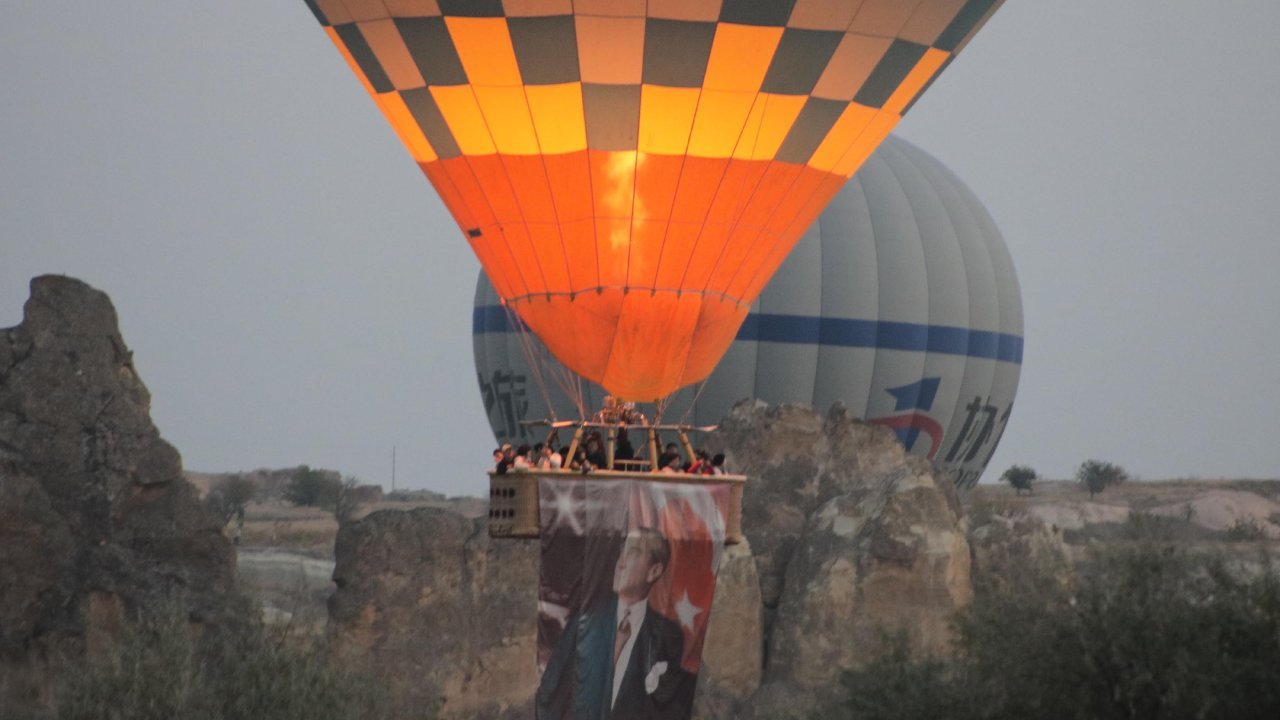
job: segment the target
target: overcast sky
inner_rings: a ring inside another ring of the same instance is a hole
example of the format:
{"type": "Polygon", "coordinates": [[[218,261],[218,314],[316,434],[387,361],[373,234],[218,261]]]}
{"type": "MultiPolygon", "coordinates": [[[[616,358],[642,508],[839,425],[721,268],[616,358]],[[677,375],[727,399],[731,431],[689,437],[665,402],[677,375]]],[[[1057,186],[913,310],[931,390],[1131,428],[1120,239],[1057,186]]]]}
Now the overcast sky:
{"type": "MultiPolygon", "coordinates": [[[[7,0],[0,44],[0,328],[18,324],[31,277],[48,272],[76,276],[111,294],[141,375],[153,394],[153,419],[193,471],[230,471],[308,463],[390,486],[392,446],[397,447],[398,485],[482,495],[492,442],[473,371],[469,321],[478,263],[426,181],[301,1],[7,0]]],[[[1030,464],[1047,477],[1067,477],[1089,456],[1118,462],[1140,477],[1280,477],[1280,242],[1280,139],[1280,4],[1270,0],[1009,0],[916,106],[898,131],[952,168],[987,205],[1010,247],[1022,287],[1026,338],[1023,372],[1013,415],[986,480],[1014,462],[1030,464]]]]}

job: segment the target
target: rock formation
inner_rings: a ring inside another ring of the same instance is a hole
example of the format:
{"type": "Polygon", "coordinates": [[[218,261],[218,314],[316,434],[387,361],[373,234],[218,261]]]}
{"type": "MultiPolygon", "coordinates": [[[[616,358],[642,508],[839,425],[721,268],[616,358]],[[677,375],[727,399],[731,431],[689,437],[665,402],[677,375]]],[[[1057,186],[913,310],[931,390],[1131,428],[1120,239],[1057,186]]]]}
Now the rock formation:
{"type": "MultiPolygon", "coordinates": [[[[839,407],[824,417],[806,408],[743,404],[727,418],[715,443],[727,452],[732,466],[750,476],[744,502],[744,526],[749,542],[727,551],[711,616],[695,708],[698,718],[807,716],[820,709],[837,688],[839,672],[871,656],[882,630],[909,629],[918,646],[938,651],[947,645],[947,617],[971,597],[969,554],[958,498],[950,482],[927,462],[907,455],[887,428],[864,424],[839,407]]],[[[330,602],[330,636],[343,661],[367,663],[391,684],[397,698],[411,710],[439,705],[443,718],[528,717],[537,677],[535,642],[538,544],[530,541],[489,541],[483,524],[441,509],[377,512],[340,529],[336,550],[336,591],[330,602]]]]}
{"type": "Polygon", "coordinates": [[[824,417],[802,407],[742,403],[722,423],[721,432],[730,463],[752,477],[744,499],[744,523],[760,572],[766,651],[761,688],[750,700],[755,717],[804,717],[833,699],[841,671],[872,657],[883,631],[908,630],[916,647],[932,651],[945,650],[949,641],[947,617],[971,599],[970,556],[958,495],[950,481],[926,460],[907,455],[890,430],[861,422],[838,405],[824,417]]]}
{"type": "Polygon", "coordinates": [[[386,681],[399,711],[415,717],[437,708],[443,717],[530,717],[530,700],[537,683],[535,620],[537,610],[538,546],[536,541],[491,542],[484,524],[435,507],[409,511],[380,511],[341,526],[337,539],[334,579],[338,587],[330,600],[330,636],[335,654],[342,662],[363,666],[386,681]]]}
{"type": "Polygon", "coordinates": [[[232,589],[234,552],[183,478],[179,453],[161,437],[149,418],[150,397],[133,366],[108,297],[79,281],[57,275],[34,278],[21,325],[0,332],[0,582],[0,706],[19,716],[36,713],[50,702],[54,679],[66,676],[66,665],[108,646],[127,618],[183,601],[197,624],[216,613],[232,589]]]}

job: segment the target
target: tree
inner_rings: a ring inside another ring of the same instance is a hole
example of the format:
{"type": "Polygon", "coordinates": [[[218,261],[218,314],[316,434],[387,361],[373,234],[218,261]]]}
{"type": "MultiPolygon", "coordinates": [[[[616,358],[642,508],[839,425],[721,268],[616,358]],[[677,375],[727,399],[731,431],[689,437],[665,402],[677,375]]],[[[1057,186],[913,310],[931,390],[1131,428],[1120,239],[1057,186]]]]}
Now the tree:
{"type": "Polygon", "coordinates": [[[252,479],[238,473],[230,476],[221,483],[211,489],[205,500],[206,507],[223,521],[224,525],[238,515],[242,514],[248,503],[252,501],[257,492],[258,486],[252,479]]]}
{"type": "Polygon", "coordinates": [[[1090,459],[1081,464],[1077,471],[1076,476],[1077,481],[1089,490],[1091,500],[1098,493],[1111,486],[1120,484],[1129,478],[1128,473],[1119,465],[1094,459],[1090,459]]]}
{"type": "Polygon", "coordinates": [[[1015,465],[1009,467],[1001,476],[1001,480],[1008,483],[1014,488],[1017,495],[1020,495],[1023,490],[1032,492],[1032,482],[1038,479],[1037,473],[1030,466],[1015,465]]]}
{"type": "Polygon", "coordinates": [[[338,474],[332,471],[316,469],[303,465],[295,469],[285,490],[285,499],[296,505],[318,507],[326,509],[335,509],[341,492],[342,482],[338,474]]]}
{"type": "Polygon", "coordinates": [[[1220,558],[1189,552],[1169,543],[1140,541],[1094,553],[1074,574],[1030,561],[998,571],[998,577],[975,578],[975,601],[956,618],[955,654],[945,660],[912,657],[895,644],[877,659],[844,675],[844,712],[834,716],[871,720],[928,717],[941,720],[1094,718],[1100,720],[1143,718],[1229,718],[1280,717],[1280,575],[1267,559],[1248,569],[1220,558]]]}
{"type": "Polygon", "coordinates": [[[359,506],[358,494],[359,480],[353,476],[348,476],[340,483],[334,505],[332,509],[336,518],[340,523],[344,523],[351,519],[359,506]]]}

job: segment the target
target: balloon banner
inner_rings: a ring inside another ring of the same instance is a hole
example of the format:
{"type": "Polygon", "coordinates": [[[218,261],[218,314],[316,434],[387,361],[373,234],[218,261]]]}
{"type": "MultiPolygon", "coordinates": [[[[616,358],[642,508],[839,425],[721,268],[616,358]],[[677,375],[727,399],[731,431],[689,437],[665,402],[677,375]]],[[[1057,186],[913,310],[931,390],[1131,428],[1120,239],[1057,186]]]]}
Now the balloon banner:
{"type": "Polygon", "coordinates": [[[689,718],[724,542],[730,492],[728,484],[690,485],[657,481],[541,478],[540,482],[541,562],[539,597],[539,665],[545,668],[536,698],[536,718],[584,720],[634,718],[689,718]]]}

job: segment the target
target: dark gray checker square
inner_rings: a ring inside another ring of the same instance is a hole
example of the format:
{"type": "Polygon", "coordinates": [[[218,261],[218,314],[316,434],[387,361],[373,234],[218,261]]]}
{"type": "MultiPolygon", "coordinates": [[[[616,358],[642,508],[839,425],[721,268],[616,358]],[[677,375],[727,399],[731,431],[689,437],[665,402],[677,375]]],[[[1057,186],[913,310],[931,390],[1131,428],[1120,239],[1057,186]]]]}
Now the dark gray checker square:
{"type": "Polygon", "coordinates": [[[800,164],[806,164],[849,104],[843,101],[831,100],[810,97],[806,102],[775,156],[778,161],[800,164]]]}
{"type": "Polygon", "coordinates": [[[355,23],[334,26],[334,29],[352,57],[359,66],[375,92],[380,93],[390,92],[395,88],[355,23]]]}
{"type": "Polygon", "coordinates": [[[991,8],[1002,0],[969,0],[961,9],[953,20],[934,42],[933,46],[939,49],[952,52],[961,45],[991,8]]]}
{"type": "Polygon", "coordinates": [[[783,34],[761,88],[763,92],[794,95],[806,95],[812,92],[843,37],[842,32],[787,28],[783,34]]]}
{"type": "Polygon", "coordinates": [[[659,19],[649,19],[646,24],[642,79],[643,83],[672,87],[700,87],[703,83],[716,30],[716,23],[706,22],[694,22],[659,19]]]}
{"type": "Polygon", "coordinates": [[[436,153],[442,159],[457,157],[461,155],[461,151],[438,106],[428,88],[424,87],[400,92],[401,97],[410,112],[417,122],[436,153]]]}
{"type": "Polygon", "coordinates": [[[862,105],[877,109],[881,108],[928,50],[926,46],[901,40],[894,40],[855,96],[854,101],[862,105]]]}
{"type": "Polygon", "coordinates": [[[719,21],[739,24],[768,26],[785,26],[789,19],[795,4],[795,0],[724,0],[719,21]]]}
{"type": "Polygon", "coordinates": [[[505,13],[501,0],[438,0],[438,4],[442,14],[446,16],[489,17],[503,17],[505,13]]]}
{"type": "Polygon", "coordinates": [[[443,18],[439,17],[397,18],[394,22],[426,83],[430,85],[461,85],[469,82],[443,18]]]}
{"type": "Polygon", "coordinates": [[[577,82],[580,78],[575,26],[573,16],[519,17],[509,18],[507,22],[517,62],[524,82],[529,85],[542,85],[577,82]]]}
{"type": "Polygon", "coordinates": [[[314,0],[304,0],[306,4],[321,25],[326,27],[331,25],[319,7],[314,0]]]}
{"type": "Polygon", "coordinates": [[[584,120],[589,149],[615,151],[631,151],[637,148],[641,90],[639,85],[608,85],[583,83],[584,120]]]}

